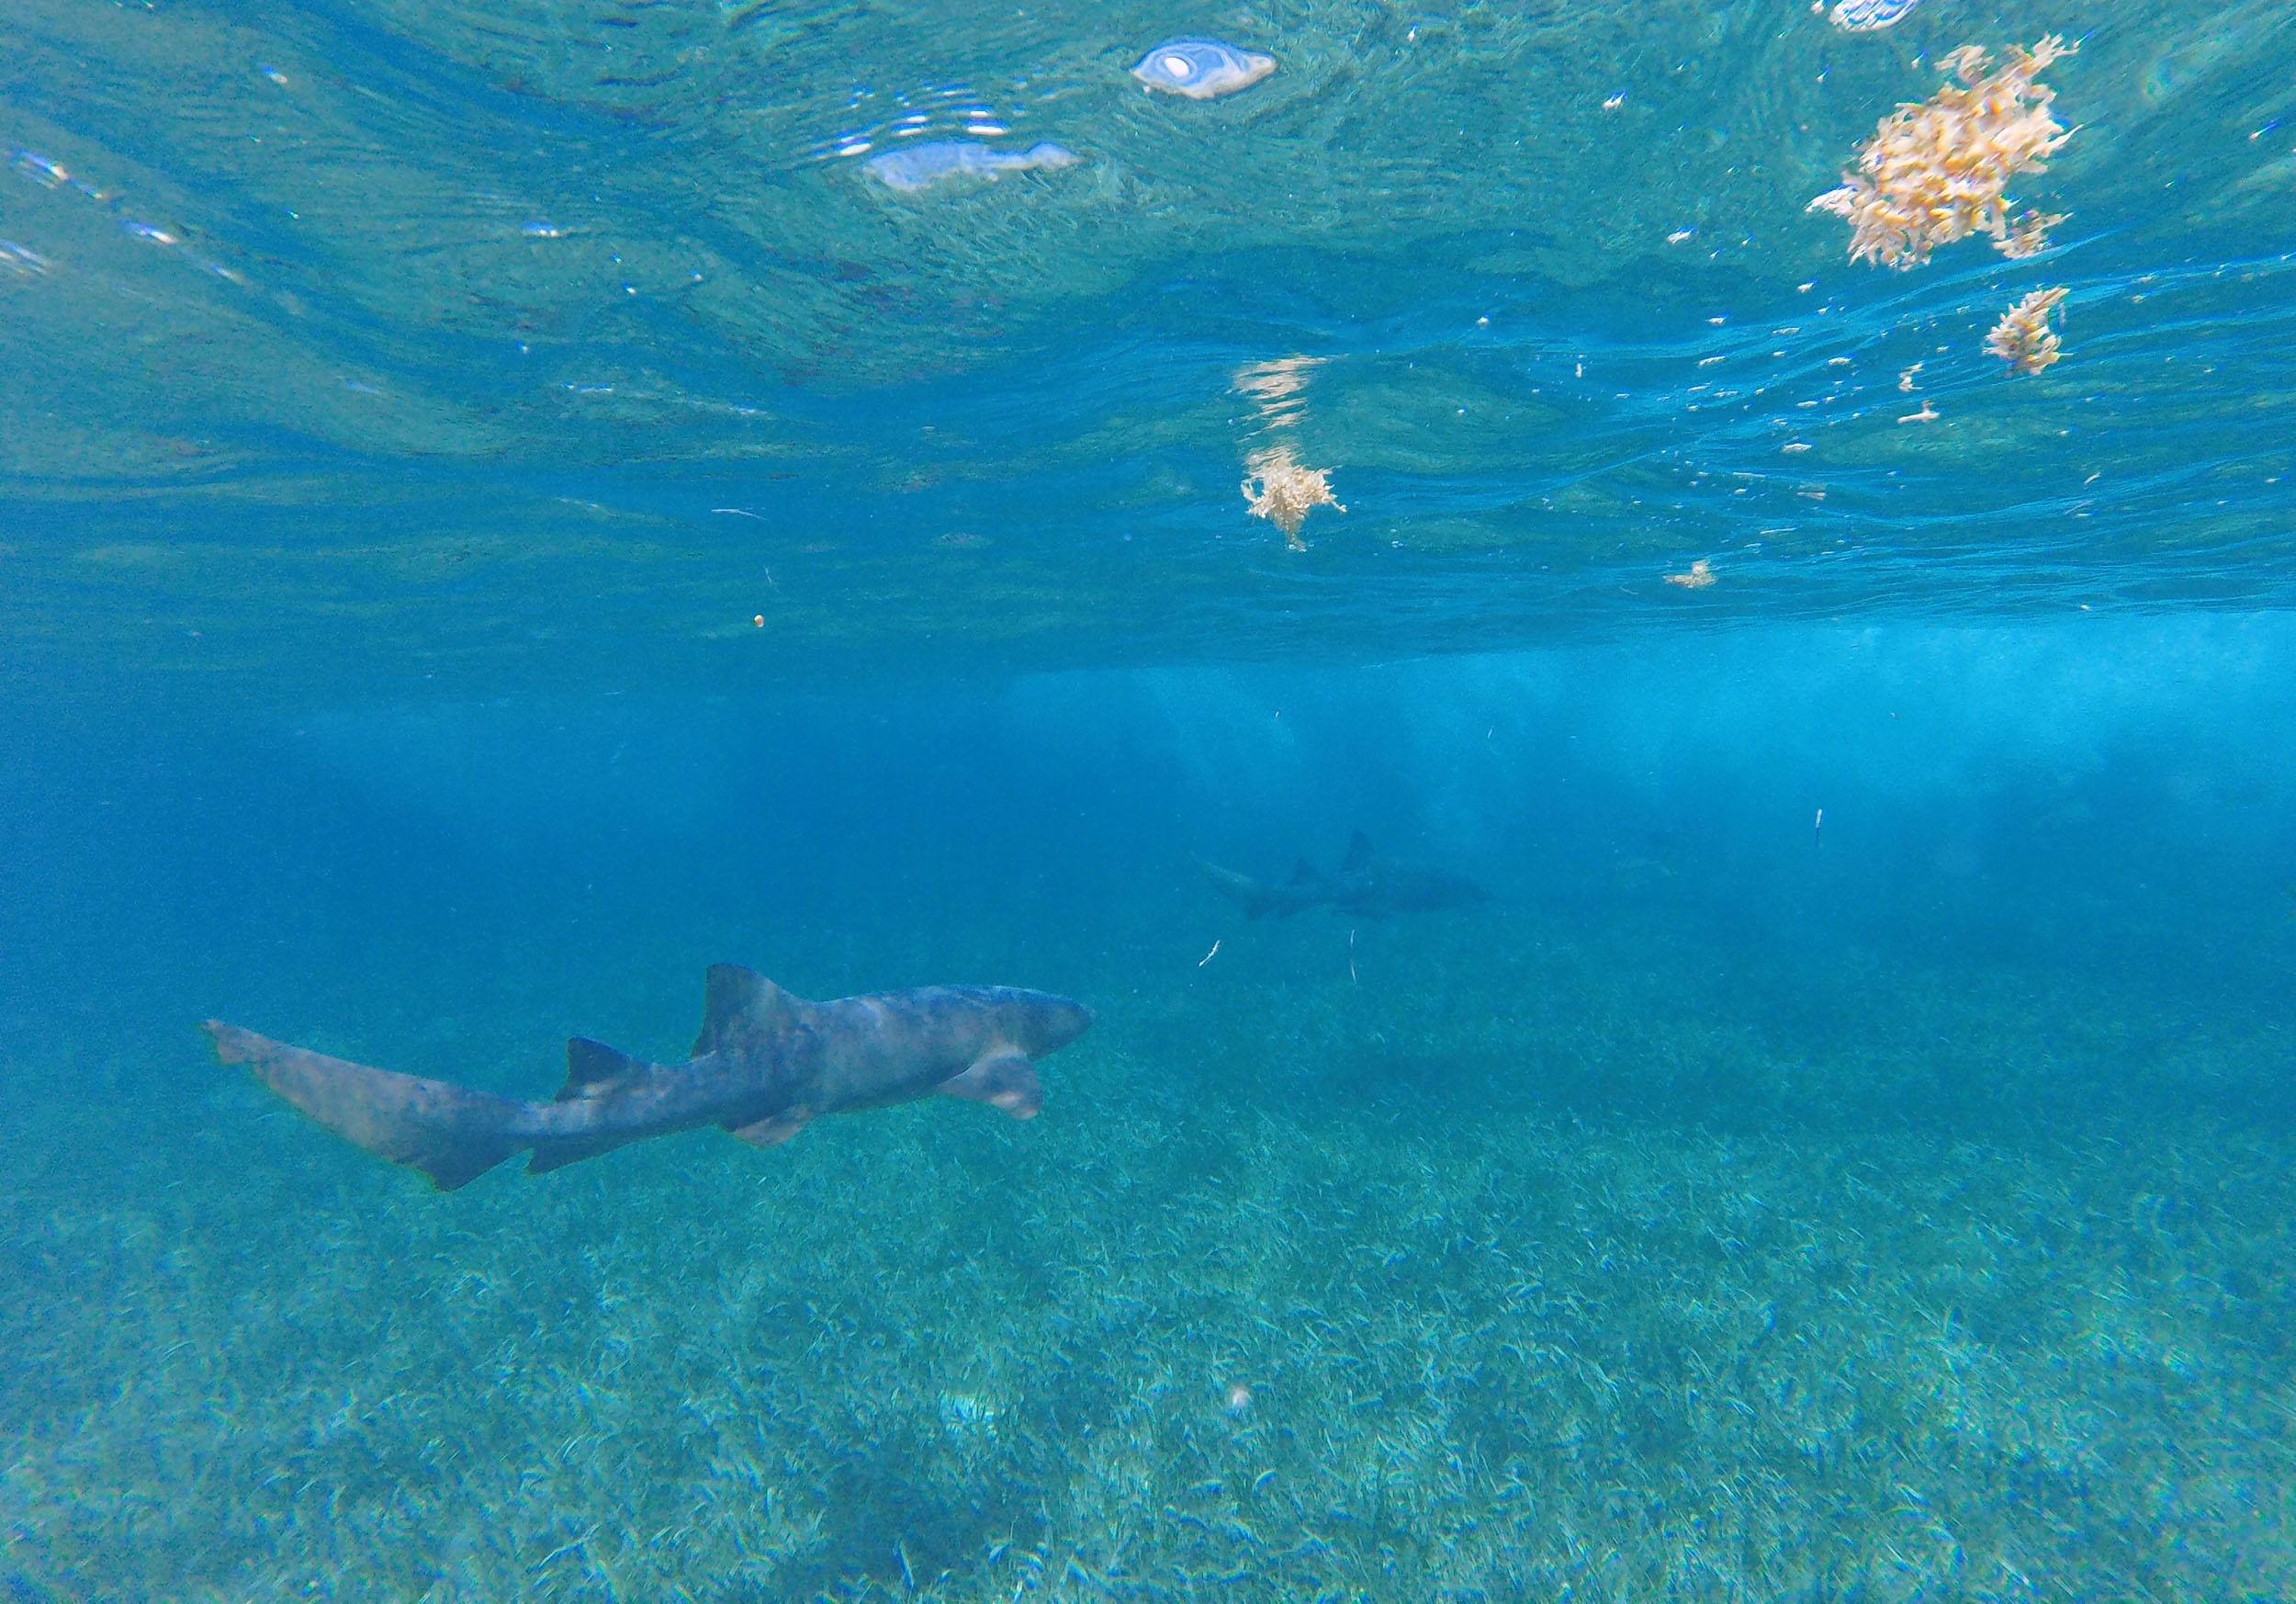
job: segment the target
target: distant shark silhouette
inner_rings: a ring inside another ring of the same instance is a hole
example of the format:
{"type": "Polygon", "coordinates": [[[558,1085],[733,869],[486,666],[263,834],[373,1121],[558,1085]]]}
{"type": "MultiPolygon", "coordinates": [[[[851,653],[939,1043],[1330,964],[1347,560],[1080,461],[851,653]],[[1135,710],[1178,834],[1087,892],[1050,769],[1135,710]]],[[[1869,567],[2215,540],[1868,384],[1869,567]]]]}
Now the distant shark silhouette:
{"type": "Polygon", "coordinates": [[[517,1152],[532,1149],[529,1172],[547,1171],[633,1142],[712,1124],[757,1147],[778,1146],[819,1115],[894,1104],[939,1094],[990,1103],[1019,1120],[1035,1115],[1043,1095],[1031,1062],[1077,1039],[1093,1019],[1084,1005],[1059,996],[1012,988],[940,987],[816,1002],[803,1001],[749,969],[721,964],[707,970],[705,1019],[690,1062],[674,1066],[648,1064],[587,1038],[568,1042],[568,1078],[554,1102],[534,1102],[332,1058],[212,1020],[204,1024],[223,1063],[247,1065],[259,1080],[316,1122],[374,1154],[427,1174],[441,1192],[456,1189],[517,1152]]]}
{"type": "Polygon", "coordinates": [[[1469,877],[1440,867],[1380,855],[1361,831],[1356,831],[1338,872],[1326,875],[1302,857],[1289,883],[1268,884],[1198,858],[1198,864],[1217,888],[1241,905],[1249,918],[1257,919],[1272,912],[1285,918],[1310,908],[1327,906],[1342,912],[1377,918],[1401,912],[1436,910],[1487,902],[1490,892],[1469,877]]]}

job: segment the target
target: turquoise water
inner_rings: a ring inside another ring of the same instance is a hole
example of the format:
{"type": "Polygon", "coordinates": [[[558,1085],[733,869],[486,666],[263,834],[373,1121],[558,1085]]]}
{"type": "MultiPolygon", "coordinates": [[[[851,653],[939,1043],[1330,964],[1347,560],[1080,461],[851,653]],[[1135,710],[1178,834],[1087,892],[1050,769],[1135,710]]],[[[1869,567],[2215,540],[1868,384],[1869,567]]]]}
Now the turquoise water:
{"type": "Polygon", "coordinates": [[[2295,1597],[2296,1077],[2296,51],[2277,5],[2008,11],[1932,0],[1865,34],[1796,5],[1097,6],[398,3],[106,7],[18,0],[0,24],[0,1598],[14,1600],[2273,1599],[2295,1597]],[[1093,1028],[1041,1064],[1044,1111],[1025,1124],[948,1097],[825,1120],[767,1151],[703,1129],[445,1193],[324,1132],[208,1050],[210,1016],[363,1064],[547,1100],[571,1035],[681,1062],[721,961],[815,999],[951,982],[1032,986],[1086,1001],[1093,1028]],[[1957,240],[1908,273],[1851,263],[1842,220],[1806,209],[1953,49],[2056,33],[2080,46],[2044,72],[2070,140],[2011,194],[2065,220],[2037,257],[1957,240]],[[1435,910],[1249,916],[1199,864],[1286,884],[1300,858],[1331,876],[1356,834],[1488,894],[1435,910]],[[1275,55],[1275,74],[1223,99],[1151,96],[1129,69],[1179,32],[1275,55]],[[1078,160],[896,193],[865,164],[942,138],[1078,160]],[[2061,287],[2062,361],[2014,374],[1983,346],[2011,304],[2061,287]],[[1289,533],[1250,509],[1277,451],[1329,491],[1289,533]]]}

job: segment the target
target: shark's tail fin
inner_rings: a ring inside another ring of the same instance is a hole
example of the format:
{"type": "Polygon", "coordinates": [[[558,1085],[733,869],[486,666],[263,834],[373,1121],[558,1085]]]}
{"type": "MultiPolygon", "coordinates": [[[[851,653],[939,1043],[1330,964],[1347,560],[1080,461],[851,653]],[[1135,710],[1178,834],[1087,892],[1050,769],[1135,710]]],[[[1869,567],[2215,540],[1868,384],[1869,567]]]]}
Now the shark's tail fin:
{"type": "Polygon", "coordinates": [[[1294,909],[1283,890],[1240,873],[1219,866],[1200,858],[1194,858],[1194,863],[1216,888],[1240,905],[1249,919],[1256,920],[1272,911],[1289,912],[1294,909]]]}
{"type": "Polygon", "coordinates": [[[455,1190],[535,1141],[533,1134],[521,1134],[528,1105],[509,1098],[330,1057],[212,1020],[203,1024],[224,1064],[245,1064],[259,1080],[316,1122],[374,1154],[425,1173],[440,1191],[455,1190]]]}

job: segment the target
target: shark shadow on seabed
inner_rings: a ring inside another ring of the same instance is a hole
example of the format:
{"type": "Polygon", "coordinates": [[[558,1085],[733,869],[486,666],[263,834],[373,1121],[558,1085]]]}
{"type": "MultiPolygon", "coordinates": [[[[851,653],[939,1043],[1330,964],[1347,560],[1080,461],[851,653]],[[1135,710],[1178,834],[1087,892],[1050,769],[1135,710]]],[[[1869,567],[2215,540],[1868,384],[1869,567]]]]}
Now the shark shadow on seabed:
{"type": "Polygon", "coordinates": [[[1490,900],[1490,892],[1475,880],[1446,868],[1379,854],[1363,832],[1356,831],[1338,871],[1327,875],[1301,857],[1289,881],[1280,885],[1261,881],[1197,858],[1196,864],[1216,888],[1241,906],[1248,918],[1258,919],[1271,912],[1284,918],[1318,906],[1369,919],[1404,912],[1431,911],[1480,905],[1490,900]]]}

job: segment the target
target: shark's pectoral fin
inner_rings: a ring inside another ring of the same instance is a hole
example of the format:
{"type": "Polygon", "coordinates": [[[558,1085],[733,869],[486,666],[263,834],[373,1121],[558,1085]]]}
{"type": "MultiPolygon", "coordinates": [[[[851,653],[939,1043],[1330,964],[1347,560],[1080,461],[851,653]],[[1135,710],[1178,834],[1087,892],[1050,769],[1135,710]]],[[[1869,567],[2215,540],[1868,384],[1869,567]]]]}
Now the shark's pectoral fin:
{"type": "Polygon", "coordinates": [[[1022,1121],[1032,1117],[1041,1109],[1043,1090],[1029,1059],[1019,1053],[1007,1050],[985,1055],[958,1075],[935,1089],[941,1094],[988,1103],[1022,1121]]]}
{"type": "Polygon", "coordinates": [[[737,1138],[758,1147],[773,1147],[787,1142],[801,1131],[813,1118],[813,1111],[801,1105],[745,1125],[725,1127],[737,1138]]]}

